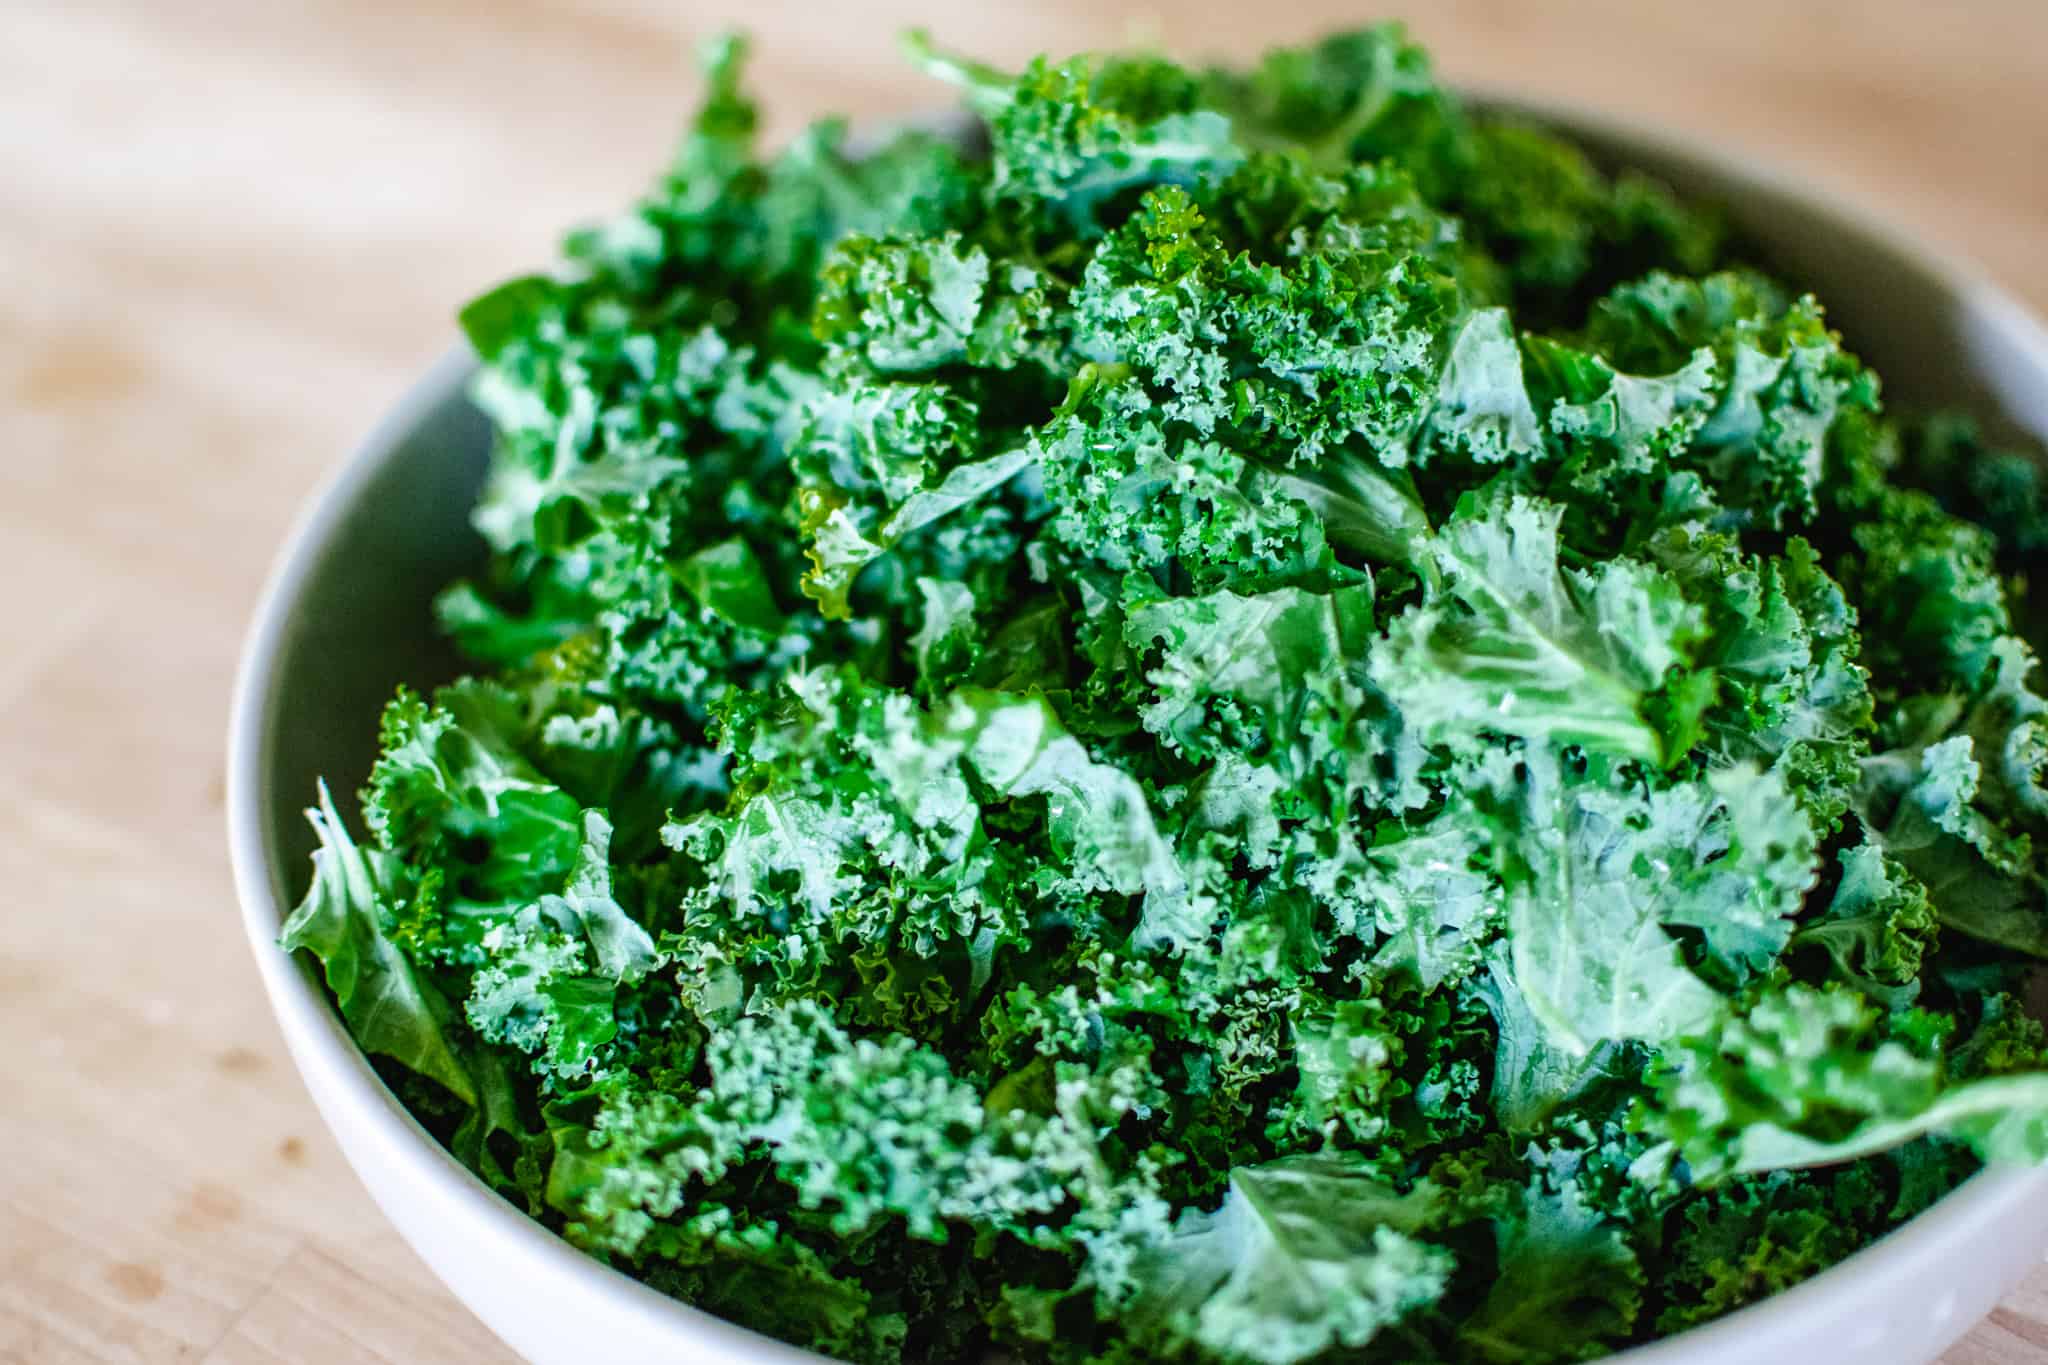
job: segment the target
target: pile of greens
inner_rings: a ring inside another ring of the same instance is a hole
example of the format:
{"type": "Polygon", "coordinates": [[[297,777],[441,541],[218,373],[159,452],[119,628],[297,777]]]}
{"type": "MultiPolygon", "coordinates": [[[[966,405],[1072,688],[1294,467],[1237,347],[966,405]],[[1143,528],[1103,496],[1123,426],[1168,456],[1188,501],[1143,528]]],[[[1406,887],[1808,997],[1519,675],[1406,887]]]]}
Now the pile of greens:
{"type": "Polygon", "coordinates": [[[1953,419],[1898,423],[1813,300],[1742,264],[1716,217],[1533,128],[1463,112],[1398,28],[1374,28],[1221,72],[1140,56],[1038,61],[1011,77],[912,44],[923,68],[962,88],[986,140],[908,132],[862,152],[830,121],[762,159],[733,41],[711,51],[708,98],[672,169],[629,214],[568,239],[560,273],[510,282],[465,311],[498,446],[475,521],[493,556],[438,609],[480,674],[388,707],[358,844],[323,796],[313,886],[283,940],[314,955],[363,1048],[464,1163],[576,1245],[695,1305],[846,1361],[1533,1361],[1583,1358],[1700,1322],[1799,1281],[1924,1208],[1983,1162],[2048,1157],[2048,1046],[2020,1005],[2030,958],[2047,955],[2048,707],[2015,620],[2021,569],[2048,539],[2036,467],[1953,419]]]}

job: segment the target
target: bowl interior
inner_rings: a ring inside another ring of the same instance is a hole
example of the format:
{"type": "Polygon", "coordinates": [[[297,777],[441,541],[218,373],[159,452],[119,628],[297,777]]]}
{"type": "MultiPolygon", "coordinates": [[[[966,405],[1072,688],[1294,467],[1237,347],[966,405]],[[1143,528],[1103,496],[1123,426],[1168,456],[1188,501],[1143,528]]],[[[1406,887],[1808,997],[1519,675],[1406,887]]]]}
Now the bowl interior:
{"type": "Polygon", "coordinates": [[[353,797],[377,755],[377,717],[400,683],[424,690],[458,676],[461,659],[433,622],[432,600],[441,587],[483,566],[486,549],[467,521],[487,468],[490,425],[461,393],[472,363],[466,352],[446,357],[367,442],[366,457],[345,468],[315,502],[293,539],[303,549],[289,602],[278,602],[277,634],[267,693],[246,701],[261,708],[254,795],[273,892],[288,907],[305,891],[315,839],[304,814],[324,778],[349,823],[356,824],[353,797]]]}

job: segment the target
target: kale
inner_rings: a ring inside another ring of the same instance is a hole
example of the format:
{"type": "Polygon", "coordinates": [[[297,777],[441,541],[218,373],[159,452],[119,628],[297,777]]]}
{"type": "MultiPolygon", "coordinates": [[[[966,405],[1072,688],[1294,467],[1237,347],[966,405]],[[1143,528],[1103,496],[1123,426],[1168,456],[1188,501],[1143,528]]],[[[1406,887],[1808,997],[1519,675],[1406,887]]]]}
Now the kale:
{"type": "Polygon", "coordinates": [[[563,266],[486,293],[463,313],[497,447],[475,518],[492,562],[438,605],[479,676],[389,704],[357,842],[322,790],[313,886],[282,938],[319,961],[346,1023],[467,1165],[589,1253],[733,1320],[847,1361],[1529,1361],[1582,1359],[1708,1319],[1810,1276],[1928,1205],[1983,1162],[2048,1158],[2048,1045],[2014,997],[2028,957],[2048,957],[2048,727],[2016,576],[2044,542],[2039,467],[1950,416],[1897,426],[1814,298],[1734,262],[1717,218],[1538,129],[1466,112],[1391,25],[1215,72],[1136,55],[1035,61],[1014,77],[911,43],[984,123],[987,153],[912,131],[857,151],[832,121],[763,156],[735,40],[712,45],[704,107],[670,171],[624,216],[568,238],[563,266]]]}

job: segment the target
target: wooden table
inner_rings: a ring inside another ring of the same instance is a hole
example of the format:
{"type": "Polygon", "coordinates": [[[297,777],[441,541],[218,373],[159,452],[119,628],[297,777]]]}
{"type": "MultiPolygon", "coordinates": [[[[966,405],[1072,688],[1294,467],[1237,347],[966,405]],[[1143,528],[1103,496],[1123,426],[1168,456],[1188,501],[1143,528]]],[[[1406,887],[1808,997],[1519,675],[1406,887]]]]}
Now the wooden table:
{"type": "MultiPolygon", "coordinates": [[[[484,1362],[509,1358],[384,1225],[324,1134],[275,1036],[235,918],[221,834],[223,724],[235,645],[264,568],[296,502],[418,370],[451,342],[451,311],[477,287],[543,260],[559,227],[618,206],[660,162],[692,95],[689,41],[736,17],[754,28],[776,137],[822,110],[885,116],[935,99],[894,60],[891,35],[916,21],[995,59],[1153,37],[1180,51],[1224,55],[1342,23],[1361,12],[1332,0],[1278,7],[1205,0],[1064,0],[1036,5],[818,4],[762,0],[716,15],[670,0],[0,0],[0,553],[9,617],[0,667],[0,1360],[28,1365],[107,1361],[484,1362]]],[[[2037,1],[1593,1],[1417,3],[1406,10],[1455,78],[1572,98],[1691,129],[1861,193],[1904,223],[1975,255],[2019,294],[2048,307],[2040,250],[2048,217],[2048,8],[2037,1]]],[[[2038,1274],[1949,1358],[1958,1364],[2048,1359],[2048,1273],[2038,1274]]]]}

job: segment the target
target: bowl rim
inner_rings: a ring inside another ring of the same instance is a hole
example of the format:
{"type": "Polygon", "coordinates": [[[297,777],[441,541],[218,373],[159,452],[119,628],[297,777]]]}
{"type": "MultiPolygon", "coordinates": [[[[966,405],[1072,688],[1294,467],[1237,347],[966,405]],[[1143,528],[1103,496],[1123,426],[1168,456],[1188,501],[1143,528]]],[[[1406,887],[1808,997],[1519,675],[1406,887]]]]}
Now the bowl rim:
{"type": "MultiPolygon", "coordinates": [[[[415,381],[302,503],[268,571],[239,654],[226,728],[226,835],[243,927],[283,1035],[306,1080],[329,1128],[340,1126],[329,1099],[368,1122],[379,1154],[403,1166],[403,1177],[435,1185],[503,1249],[534,1269],[574,1278],[582,1291],[639,1320],[647,1330],[712,1361],[800,1365],[828,1360],[661,1293],[614,1266],[585,1254],[492,1190],[428,1133],[382,1081],[346,1029],[316,972],[277,945],[279,928],[290,910],[264,807],[279,661],[295,607],[325,547],[371,482],[429,416],[460,396],[477,364],[468,346],[458,342],[415,381]]],[[[1708,169],[1745,189],[1761,189],[1801,200],[1826,219],[1896,251],[1943,291],[2017,323],[2041,373],[2048,377],[2048,326],[1968,257],[1935,245],[1834,185],[1742,151],[1727,150],[1661,123],[1502,86],[1460,86],[1470,104],[1708,169]]],[[[1904,1283],[1950,1259],[1951,1248],[2001,1220],[2017,1202],[2048,1204],[2048,1167],[1987,1167],[1903,1225],[1797,1285],[1699,1326],[1605,1356],[1624,1365],[1681,1365],[1691,1351],[1745,1347],[1757,1352],[1828,1302],[1855,1296],[1859,1281],[1874,1277],[1904,1283]]]]}

